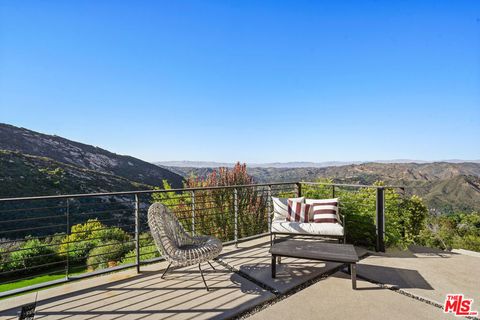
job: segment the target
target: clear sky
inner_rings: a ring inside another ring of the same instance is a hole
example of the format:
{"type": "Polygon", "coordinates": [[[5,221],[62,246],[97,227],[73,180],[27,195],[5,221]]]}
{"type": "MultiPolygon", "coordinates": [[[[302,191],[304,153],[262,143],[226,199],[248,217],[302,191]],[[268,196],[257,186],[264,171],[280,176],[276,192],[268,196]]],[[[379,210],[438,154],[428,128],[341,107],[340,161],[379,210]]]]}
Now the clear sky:
{"type": "Polygon", "coordinates": [[[199,160],[263,162],[400,159],[480,159],[480,1],[206,1],[4,1],[0,1],[0,121],[42,132],[54,134],[146,160],[199,160]]]}

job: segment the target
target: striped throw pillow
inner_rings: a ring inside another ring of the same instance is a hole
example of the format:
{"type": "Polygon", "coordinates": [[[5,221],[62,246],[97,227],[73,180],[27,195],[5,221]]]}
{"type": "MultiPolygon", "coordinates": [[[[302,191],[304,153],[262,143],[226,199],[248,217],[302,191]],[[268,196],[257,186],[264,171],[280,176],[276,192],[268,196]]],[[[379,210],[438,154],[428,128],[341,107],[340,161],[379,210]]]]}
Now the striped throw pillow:
{"type": "Polygon", "coordinates": [[[321,200],[313,199],[306,199],[306,203],[311,205],[311,218],[310,220],[316,223],[340,223],[341,225],[341,220],[339,216],[338,209],[338,198],[333,199],[325,199],[321,200]]]}
{"type": "Polygon", "coordinates": [[[305,202],[304,197],[294,198],[282,198],[272,197],[273,206],[274,210],[274,220],[280,220],[285,221],[286,218],[288,213],[288,200],[290,200],[303,203],[305,202]]]}
{"type": "Polygon", "coordinates": [[[310,205],[301,202],[293,201],[289,199],[288,202],[288,210],[286,220],[289,221],[302,222],[309,223],[310,205]]]}

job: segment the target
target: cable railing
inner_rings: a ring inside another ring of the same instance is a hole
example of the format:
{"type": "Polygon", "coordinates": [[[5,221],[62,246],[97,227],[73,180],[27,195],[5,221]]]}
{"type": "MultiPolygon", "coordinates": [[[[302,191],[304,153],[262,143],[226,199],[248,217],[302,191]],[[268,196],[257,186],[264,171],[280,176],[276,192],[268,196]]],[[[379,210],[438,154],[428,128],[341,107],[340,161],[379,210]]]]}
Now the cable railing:
{"type": "Polygon", "coordinates": [[[0,199],[0,297],[7,296],[55,284],[99,274],[134,267],[140,272],[141,265],[162,260],[148,229],[147,212],[149,205],[154,202],[162,202],[174,212],[185,229],[193,235],[206,234],[218,237],[225,244],[236,244],[243,241],[268,235],[273,212],[271,197],[295,197],[302,196],[327,198],[341,196],[341,205],[347,209],[351,206],[364,207],[369,212],[368,231],[378,251],[385,251],[385,190],[402,188],[395,186],[382,186],[302,182],[277,183],[174,189],[27,197],[0,199]],[[364,189],[376,190],[373,196],[360,203],[351,203],[347,193],[364,189]]]}

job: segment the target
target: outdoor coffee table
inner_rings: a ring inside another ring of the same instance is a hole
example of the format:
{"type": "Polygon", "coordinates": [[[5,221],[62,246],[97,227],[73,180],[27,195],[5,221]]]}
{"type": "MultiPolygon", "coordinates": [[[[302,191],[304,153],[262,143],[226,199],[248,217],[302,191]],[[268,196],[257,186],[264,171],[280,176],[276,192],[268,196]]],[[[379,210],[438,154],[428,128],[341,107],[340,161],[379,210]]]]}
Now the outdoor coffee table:
{"type": "Polygon", "coordinates": [[[311,241],[293,240],[287,239],[273,244],[270,250],[272,257],[271,264],[272,278],[276,278],[276,257],[287,257],[334,262],[344,263],[348,264],[348,268],[351,275],[352,283],[352,288],[356,290],[356,264],[359,260],[358,256],[353,245],[321,242],[317,241],[311,241]]]}

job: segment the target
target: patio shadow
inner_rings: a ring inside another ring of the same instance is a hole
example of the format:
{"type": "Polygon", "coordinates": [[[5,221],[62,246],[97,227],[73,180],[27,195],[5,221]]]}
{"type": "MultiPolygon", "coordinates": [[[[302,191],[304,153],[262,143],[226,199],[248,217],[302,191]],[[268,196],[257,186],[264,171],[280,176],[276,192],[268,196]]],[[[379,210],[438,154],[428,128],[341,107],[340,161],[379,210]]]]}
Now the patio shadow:
{"type": "Polygon", "coordinates": [[[431,286],[417,270],[406,269],[372,265],[360,263],[357,267],[357,274],[361,277],[384,284],[393,286],[399,289],[411,288],[415,288],[429,290],[435,290],[431,286]]]}
{"type": "Polygon", "coordinates": [[[266,286],[279,293],[285,293],[311,280],[342,266],[340,263],[326,262],[321,262],[315,261],[284,258],[281,264],[277,264],[277,272],[275,280],[271,276],[271,263],[253,263],[240,265],[239,272],[245,274],[266,286]]]}
{"type": "MultiPolygon", "coordinates": [[[[272,298],[273,294],[258,287],[249,281],[216,265],[217,270],[205,270],[204,274],[207,282],[212,290],[206,291],[198,271],[195,267],[190,267],[174,270],[164,279],[160,279],[163,269],[158,270],[144,271],[140,274],[124,279],[86,287],[82,285],[86,280],[73,283],[68,285],[68,292],[65,287],[51,288],[58,293],[53,296],[45,296],[47,290],[39,293],[39,300],[35,319],[52,318],[75,318],[79,317],[91,319],[98,318],[128,318],[137,319],[147,317],[152,317],[156,319],[169,318],[195,319],[200,318],[231,318],[236,314],[272,298]]],[[[20,308],[16,307],[0,312],[0,318],[15,319],[20,308]]]]}

